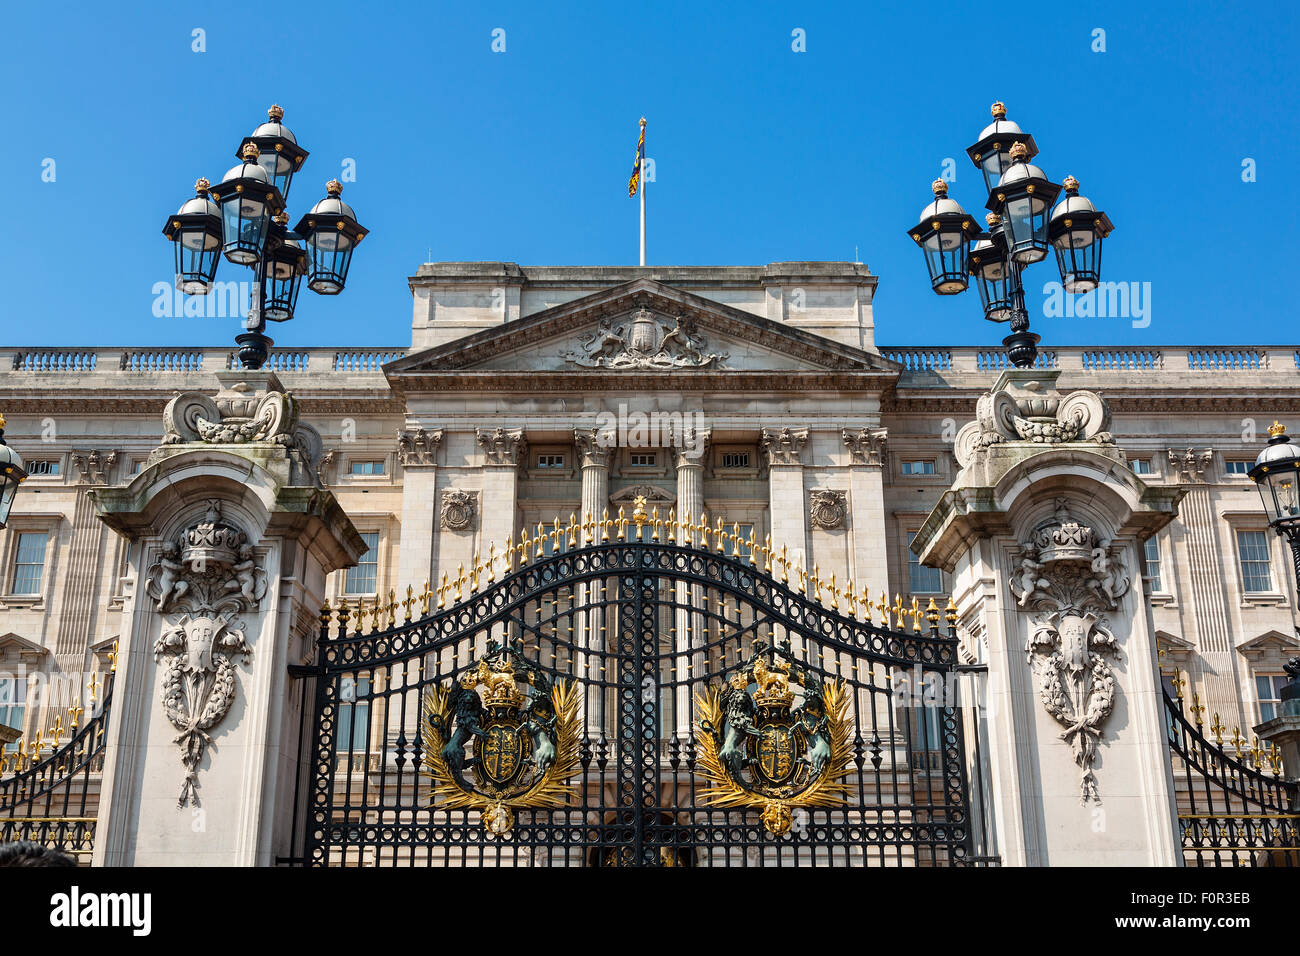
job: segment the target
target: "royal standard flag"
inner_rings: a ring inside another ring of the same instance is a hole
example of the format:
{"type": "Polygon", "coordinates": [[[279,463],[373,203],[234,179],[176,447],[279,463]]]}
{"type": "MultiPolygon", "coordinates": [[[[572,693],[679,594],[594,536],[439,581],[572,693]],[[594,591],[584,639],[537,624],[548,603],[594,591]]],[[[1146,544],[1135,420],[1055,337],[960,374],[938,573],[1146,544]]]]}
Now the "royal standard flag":
{"type": "Polygon", "coordinates": [[[644,158],[645,136],[645,123],[642,119],[636,154],[635,166],[628,185],[628,197],[634,197],[638,191],[644,158]]]}

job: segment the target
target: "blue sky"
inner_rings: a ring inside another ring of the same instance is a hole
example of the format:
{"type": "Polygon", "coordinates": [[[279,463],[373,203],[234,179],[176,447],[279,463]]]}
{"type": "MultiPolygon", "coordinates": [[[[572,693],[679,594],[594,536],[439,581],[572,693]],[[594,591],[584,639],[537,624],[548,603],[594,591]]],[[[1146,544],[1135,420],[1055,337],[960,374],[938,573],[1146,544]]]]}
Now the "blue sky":
{"type": "MultiPolygon", "coordinates": [[[[941,298],[930,292],[922,259],[907,236],[946,157],[958,160],[952,197],[982,215],[985,192],[965,155],[997,98],[1040,145],[1039,163],[1056,182],[1071,172],[1118,226],[1106,245],[1104,279],[1150,284],[1150,324],[1137,329],[1130,318],[1042,318],[1038,290],[1056,274],[1051,261],[1029,271],[1033,325],[1048,344],[1273,344],[1300,341],[1292,325],[1298,237],[1294,177],[1298,142],[1297,9],[1294,5],[1112,4],[704,4],[317,3],[288,5],[173,3],[12,5],[0,43],[6,146],[0,155],[6,224],[0,231],[0,345],[226,344],[239,331],[237,319],[154,317],[154,284],[171,277],[171,252],[159,229],[202,174],[216,181],[233,162],[234,149],[274,100],[311,156],[294,185],[289,208],[294,222],[350,157],[357,173],[343,194],[372,233],[356,255],[347,292],[330,300],[304,291],[296,320],[270,330],[279,345],[405,345],[410,341],[407,278],[422,261],[492,259],[531,264],[636,264],[638,204],[626,194],[639,116],[648,116],[647,151],[658,167],[649,195],[649,264],[744,264],[860,256],[881,279],[875,304],[880,344],[996,344],[1005,330],[982,321],[976,294],[941,298]],[[794,29],[806,31],[806,53],[791,50],[794,29]],[[195,28],[205,30],[206,53],[191,50],[195,28]],[[1246,158],[1255,160],[1257,182],[1241,181],[1246,158]],[[496,28],[505,29],[505,53],[490,49],[496,28]],[[1096,29],[1105,30],[1105,52],[1093,52],[1096,29]],[[998,29],[1033,11],[1009,36],[998,29]]],[[[219,279],[245,278],[245,269],[223,263],[219,279]]]]}

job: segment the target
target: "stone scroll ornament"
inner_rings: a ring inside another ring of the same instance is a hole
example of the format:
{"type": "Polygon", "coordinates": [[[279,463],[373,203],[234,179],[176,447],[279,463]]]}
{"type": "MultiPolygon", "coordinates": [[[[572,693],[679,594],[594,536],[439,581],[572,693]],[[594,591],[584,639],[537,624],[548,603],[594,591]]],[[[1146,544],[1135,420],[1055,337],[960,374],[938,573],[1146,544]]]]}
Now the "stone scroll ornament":
{"type": "Polygon", "coordinates": [[[773,647],[756,640],[751,655],[725,682],[696,697],[699,756],[698,769],[706,782],[700,793],[710,806],[760,809],[764,829],[778,837],[790,831],[793,823],[792,808],[836,806],[845,804],[847,789],[841,779],[851,768],[848,715],[850,700],[841,681],[820,681],[793,660],[788,643],[773,647]]]}
{"type": "Polygon", "coordinates": [[[233,395],[222,395],[215,399],[201,392],[184,392],[172,399],[164,410],[165,433],[161,443],[168,444],[196,442],[215,444],[239,444],[268,441],[291,447],[298,422],[297,401],[287,392],[270,391],[259,393],[240,383],[230,388],[233,395]]]}
{"type": "Polygon", "coordinates": [[[162,702],[166,716],[179,733],[175,738],[186,774],[178,798],[178,807],[185,807],[192,798],[198,807],[197,768],[211,739],[209,732],[229,714],[237,689],[235,661],[249,662],[252,652],[246,640],[240,614],[255,609],[266,593],[266,576],[245,533],[222,521],[220,501],[211,501],[203,518],[166,542],[155,564],[149,570],[145,590],[167,622],[153,649],[156,659],[163,662],[162,702]]]}
{"type": "Polygon", "coordinates": [[[423,703],[422,737],[427,759],[420,772],[431,780],[432,803],[440,809],[478,809],[484,829],[493,836],[505,836],[513,828],[516,808],[557,808],[567,806],[576,789],[567,781],[579,770],[579,697],[576,685],[568,681],[553,681],[535,664],[524,657],[520,641],[504,645],[492,640],[484,653],[461,677],[426,692],[423,703]]]}
{"type": "Polygon", "coordinates": [[[1082,803],[1100,803],[1099,787],[1093,767],[1106,722],[1113,710],[1117,685],[1108,658],[1119,658],[1119,648],[1105,621],[1105,612],[1114,610],[1129,587],[1130,577],[1108,540],[1071,518],[1064,499],[1058,499],[1053,518],[1039,525],[1020,551],[1010,589],[1021,607],[1035,612],[1025,650],[1045,710],[1064,727],[1060,738],[1068,744],[1082,773],[1080,785],[1082,803]]]}

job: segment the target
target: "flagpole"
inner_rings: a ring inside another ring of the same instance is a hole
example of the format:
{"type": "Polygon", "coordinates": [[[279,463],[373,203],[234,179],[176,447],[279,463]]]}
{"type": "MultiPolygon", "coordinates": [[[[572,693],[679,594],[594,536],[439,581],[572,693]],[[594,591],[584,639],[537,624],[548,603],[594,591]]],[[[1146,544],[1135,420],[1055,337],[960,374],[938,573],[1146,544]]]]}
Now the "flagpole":
{"type": "MultiPolygon", "coordinates": [[[[640,266],[644,267],[646,263],[646,182],[644,166],[645,159],[644,154],[644,149],[640,150],[639,165],[640,221],[640,266]]],[[[643,117],[639,120],[643,136],[647,120],[643,117]]]]}

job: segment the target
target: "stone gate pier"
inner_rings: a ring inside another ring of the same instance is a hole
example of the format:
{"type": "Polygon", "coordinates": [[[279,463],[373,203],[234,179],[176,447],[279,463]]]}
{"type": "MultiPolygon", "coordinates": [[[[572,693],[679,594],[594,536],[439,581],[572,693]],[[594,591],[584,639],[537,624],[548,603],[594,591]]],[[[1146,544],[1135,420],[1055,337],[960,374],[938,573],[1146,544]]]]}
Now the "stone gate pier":
{"type": "Polygon", "coordinates": [[[1060,370],[1008,369],[978,401],[976,419],[958,432],[955,453],[961,469],[911,545],[923,563],[951,573],[966,659],[988,666],[985,680],[977,684],[988,733],[986,758],[994,847],[1005,865],[1177,865],[1181,858],[1162,707],[1155,634],[1141,576],[1142,542],[1173,519],[1182,490],[1149,486],[1133,473],[1109,432],[1110,410],[1098,394],[1082,390],[1063,395],[1055,388],[1060,370]]]}
{"type": "Polygon", "coordinates": [[[100,837],[94,848],[94,865],[270,865],[288,852],[298,757],[297,729],[304,693],[287,668],[312,661],[327,573],[355,563],[365,544],[330,492],[319,483],[320,436],[299,420],[295,404],[271,371],[219,371],[219,392],[182,392],[165,409],[166,435],[130,483],[93,492],[98,516],[128,540],[128,585],[102,785],[100,837]]]}

